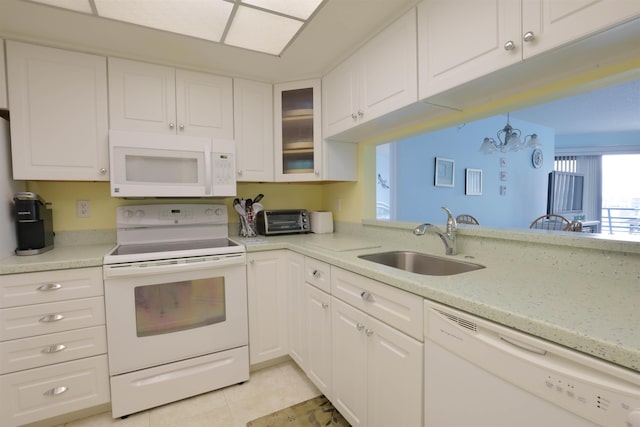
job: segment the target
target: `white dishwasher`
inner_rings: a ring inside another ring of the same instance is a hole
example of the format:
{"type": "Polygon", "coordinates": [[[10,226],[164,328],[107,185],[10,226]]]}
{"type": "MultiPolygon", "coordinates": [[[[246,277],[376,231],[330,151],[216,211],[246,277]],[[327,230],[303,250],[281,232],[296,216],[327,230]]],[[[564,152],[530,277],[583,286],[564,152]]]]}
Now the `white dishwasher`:
{"type": "Polygon", "coordinates": [[[425,300],[425,359],[424,382],[425,399],[424,427],[576,427],[581,426],[640,427],[640,374],[632,371],[513,330],[440,304],[425,300]]]}

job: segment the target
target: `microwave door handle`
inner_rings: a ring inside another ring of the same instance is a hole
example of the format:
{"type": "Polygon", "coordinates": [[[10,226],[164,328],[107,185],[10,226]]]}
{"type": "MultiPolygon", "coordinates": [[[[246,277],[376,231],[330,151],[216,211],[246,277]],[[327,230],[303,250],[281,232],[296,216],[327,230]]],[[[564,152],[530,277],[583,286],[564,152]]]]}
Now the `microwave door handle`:
{"type": "Polygon", "coordinates": [[[205,150],[205,195],[208,196],[212,195],[212,157],[213,153],[209,150],[205,150]]]}

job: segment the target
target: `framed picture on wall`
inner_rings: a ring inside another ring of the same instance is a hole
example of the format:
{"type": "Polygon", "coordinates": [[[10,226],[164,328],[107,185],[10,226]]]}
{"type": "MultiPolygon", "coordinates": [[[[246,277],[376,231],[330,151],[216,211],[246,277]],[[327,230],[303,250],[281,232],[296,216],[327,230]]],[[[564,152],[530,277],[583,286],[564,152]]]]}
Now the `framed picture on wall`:
{"type": "Polygon", "coordinates": [[[466,168],[466,178],[465,195],[482,195],[482,170],[478,169],[466,168]]]}
{"type": "Polygon", "coordinates": [[[435,186],[446,187],[454,187],[454,168],[455,164],[454,160],[443,158],[435,157],[435,186]]]}

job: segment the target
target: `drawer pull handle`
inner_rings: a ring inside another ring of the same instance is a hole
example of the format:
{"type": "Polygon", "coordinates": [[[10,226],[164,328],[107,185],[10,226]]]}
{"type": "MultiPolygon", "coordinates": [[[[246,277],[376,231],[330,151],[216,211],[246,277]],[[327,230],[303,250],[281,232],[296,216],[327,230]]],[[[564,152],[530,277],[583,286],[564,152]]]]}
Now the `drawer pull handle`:
{"type": "Polygon", "coordinates": [[[329,304],[326,302],[322,302],[321,306],[322,306],[323,309],[327,309],[329,308],[329,304]]]}
{"type": "Polygon", "coordinates": [[[56,344],[54,345],[50,345],[43,348],[42,353],[48,354],[55,353],[59,352],[67,348],[64,344],[56,344]]]}
{"type": "Polygon", "coordinates": [[[60,387],[55,387],[48,390],[43,393],[43,396],[50,396],[50,397],[59,395],[64,393],[68,391],[68,387],[64,386],[58,386],[60,387]]]}
{"type": "Polygon", "coordinates": [[[364,291],[360,294],[363,300],[371,302],[375,302],[375,297],[370,292],[364,291]]]}
{"type": "Polygon", "coordinates": [[[49,283],[38,286],[37,290],[40,291],[46,292],[47,291],[51,291],[58,290],[62,288],[62,285],[59,283],[49,283]]]}
{"type": "Polygon", "coordinates": [[[373,330],[369,328],[368,327],[365,331],[365,335],[368,337],[372,336],[374,334],[374,330],[373,330]]]}
{"type": "Polygon", "coordinates": [[[312,274],[314,278],[319,279],[321,277],[321,273],[317,270],[314,270],[312,274]]]}
{"type": "Polygon", "coordinates": [[[364,328],[364,324],[360,323],[357,323],[356,327],[358,331],[362,331],[364,328]]]}
{"type": "Polygon", "coordinates": [[[61,314],[51,314],[43,316],[39,320],[40,322],[47,323],[55,322],[64,319],[64,316],[61,314]]]}

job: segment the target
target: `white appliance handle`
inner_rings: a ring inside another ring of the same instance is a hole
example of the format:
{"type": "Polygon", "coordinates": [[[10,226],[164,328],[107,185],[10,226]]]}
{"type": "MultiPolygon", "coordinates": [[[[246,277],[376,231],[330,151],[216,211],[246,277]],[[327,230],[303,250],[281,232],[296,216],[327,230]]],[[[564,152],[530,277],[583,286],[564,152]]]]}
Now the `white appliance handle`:
{"type": "Polygon", "coordinates": [[[236,254],[212,255],[174,259],[146,261],[104,265],[103,269],[104,277],[107,278],[148,275],[164,273],[187,272],[247,263],[245,253],[238,253],[236,254]]]}

